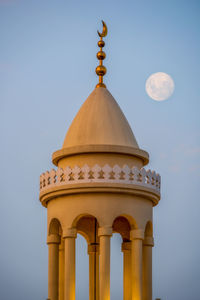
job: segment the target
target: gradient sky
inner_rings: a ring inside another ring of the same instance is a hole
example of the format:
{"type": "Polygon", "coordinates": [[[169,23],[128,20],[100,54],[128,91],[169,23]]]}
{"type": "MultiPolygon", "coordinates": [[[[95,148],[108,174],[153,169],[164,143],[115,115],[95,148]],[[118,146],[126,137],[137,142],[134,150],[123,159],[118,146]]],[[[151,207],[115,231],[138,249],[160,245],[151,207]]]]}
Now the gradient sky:
{"type": "MultiPolygon", "coordinates": [[[[162,175],[162,198],[158,206],[154,208],[154,230],[155,246],[153,252],[153,288],[154,298],[159,297],[163,300],[199,300],[200,290],[200,241],[199,224],[200,205],[199,188],[200,152],[200,104],[199,97],[200,59],[200,1],[190,0],[104,1],[30,0],[0,0],[0,97],[1,155],[0,264],[0,300],[38,300],[47,298],[47,256],[46,235],[46,209],[42,207],[39,201],[39,175],[52,167],[50,154],[61,148],[67,129],[81,105],[92,91],[98,79],[94,71],[98,63],[96,57],[98,39],[96,29],[101,30],[101,18],[107,23],[109,33],[105,39],[107,56],[105,63],[108,71],[105,80],[109,90],[118,102],[126,116],[141,148],[149,152],[150,156],[149,168],[154,169],[162,175]],[[154,72],[165,72],[172,76],[175,83],[175,92],[169,100],[162,102],[156,102],[149,98],[145,91],[145,80],[154,72]]],[[[115,234],[112,239],[111,286],[111,300],[122,300],[122,255],[120,251],[120,237],[115,234]]],[[[88,300],[88,273],[86,243],[82,237],[77,238],[77,300],[88,300]]]]}

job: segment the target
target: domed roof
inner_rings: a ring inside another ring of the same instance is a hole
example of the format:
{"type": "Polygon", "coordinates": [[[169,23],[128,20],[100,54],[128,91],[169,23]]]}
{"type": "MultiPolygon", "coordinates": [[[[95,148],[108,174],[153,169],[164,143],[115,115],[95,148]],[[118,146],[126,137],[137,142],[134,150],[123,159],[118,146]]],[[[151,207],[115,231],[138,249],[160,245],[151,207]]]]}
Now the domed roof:
{"type": "Polygon", "coordinates": [[[83,104],[73,121],[66,135],[62,148],[53,153],[52,157],[52,161],[56,166],[62,158],[85,153],[116,153],[124,155],[129,155],[141,158],[145,165],[149,162],[149,157],[147,152],[139,148],[136,140],[126,118],[114,98],[106,88],[99,87],[94,89],[94,90],[83,104]]]}
{"type": "Polygon", "coordinates": [[[96,145],[113,145],[131,147],[135,148],[139,148],[136,140],[131,129],[127,120],[117,103],[109,91],[105,88],[95,88],[94,90],[83,104],[73,121],[66,135],[62,148],[75,147],[73,146],[96,145]]]}

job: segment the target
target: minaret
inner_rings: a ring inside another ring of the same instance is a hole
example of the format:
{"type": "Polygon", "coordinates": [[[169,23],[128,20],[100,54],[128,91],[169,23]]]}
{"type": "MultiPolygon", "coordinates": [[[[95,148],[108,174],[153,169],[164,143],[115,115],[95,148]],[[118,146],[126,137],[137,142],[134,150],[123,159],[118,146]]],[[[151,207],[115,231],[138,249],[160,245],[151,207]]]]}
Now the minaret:
{"type": "Polygon", "coordinates": [[[160,197],[160,176],[153,171],[143,169],[149,163],[149,156],[147,152],[139,148],[137,141],[121,109],[103,82],[103,76],[106,72],[106,68],[101,64],[106,55],[102,50],[104,43],[103,38],[107,33],[107,26],[103,21],[103,32],[99,33],[100,39],[98,43],[100,50],[97,55],[100,65],[96,68],[96,72],[99,77],[99,83],[83,104],[73,121],[66,135],[62,149],[53,153],[52,160],[57,169],[45,172],[40,177],[40,201],[47,209],[47,242],[49,251],[48,274],[48,299],[53,300],[75,300],[75,249],[77,233],[81,234],[86,240],[88,245],[89,265],[89,300],[110,300],[110,240],[114,232],[120,233],[122,238],[123,268],[124,300],[152,300],[152,248],[154,244],[153,239],[153,207],[158,204],[160,197]]]}

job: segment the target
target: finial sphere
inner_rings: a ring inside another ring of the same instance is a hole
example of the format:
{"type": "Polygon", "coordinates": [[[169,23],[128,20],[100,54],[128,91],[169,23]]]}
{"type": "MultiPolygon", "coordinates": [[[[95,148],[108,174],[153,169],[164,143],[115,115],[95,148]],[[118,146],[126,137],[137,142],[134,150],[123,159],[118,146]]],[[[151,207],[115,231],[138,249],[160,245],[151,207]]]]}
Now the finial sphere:
{"type": "Polygon", "coordinates": [[[97,54],[97,58],[100,60],[104,60],[106,57],[106,56],[105,52],[101,51],[100,50],[97,54]]]}
{"type": "Polygon", "coordinates": [[[104,76],[105,75],[107,71],[105,66],[101,65],[100,65],[96,67],[96,74],[99,76],[104,76]]]}
{"type": "Polygon", "coordinates": [[[105,46],[105,42],[103,40],[99,40],[101,41],[98,41],[98,45],[101,49],[102,48],[105,46]]]}

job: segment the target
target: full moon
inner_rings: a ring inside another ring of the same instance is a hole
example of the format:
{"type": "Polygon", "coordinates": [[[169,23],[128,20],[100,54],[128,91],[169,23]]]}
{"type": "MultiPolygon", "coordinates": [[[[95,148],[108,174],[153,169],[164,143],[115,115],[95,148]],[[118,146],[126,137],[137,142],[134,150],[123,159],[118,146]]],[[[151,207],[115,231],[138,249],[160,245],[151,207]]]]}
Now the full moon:
{"type": "Polygon", "coordinates": [[[167,99],[173,94],[174,88],[174,82],[172,78],[167,74],[162,72],[158,72],[153,74],[147,79],[146,84],[146,91],[149,96],[150,97],[154,100],[158,101],[162,101],[167,99]]]}

